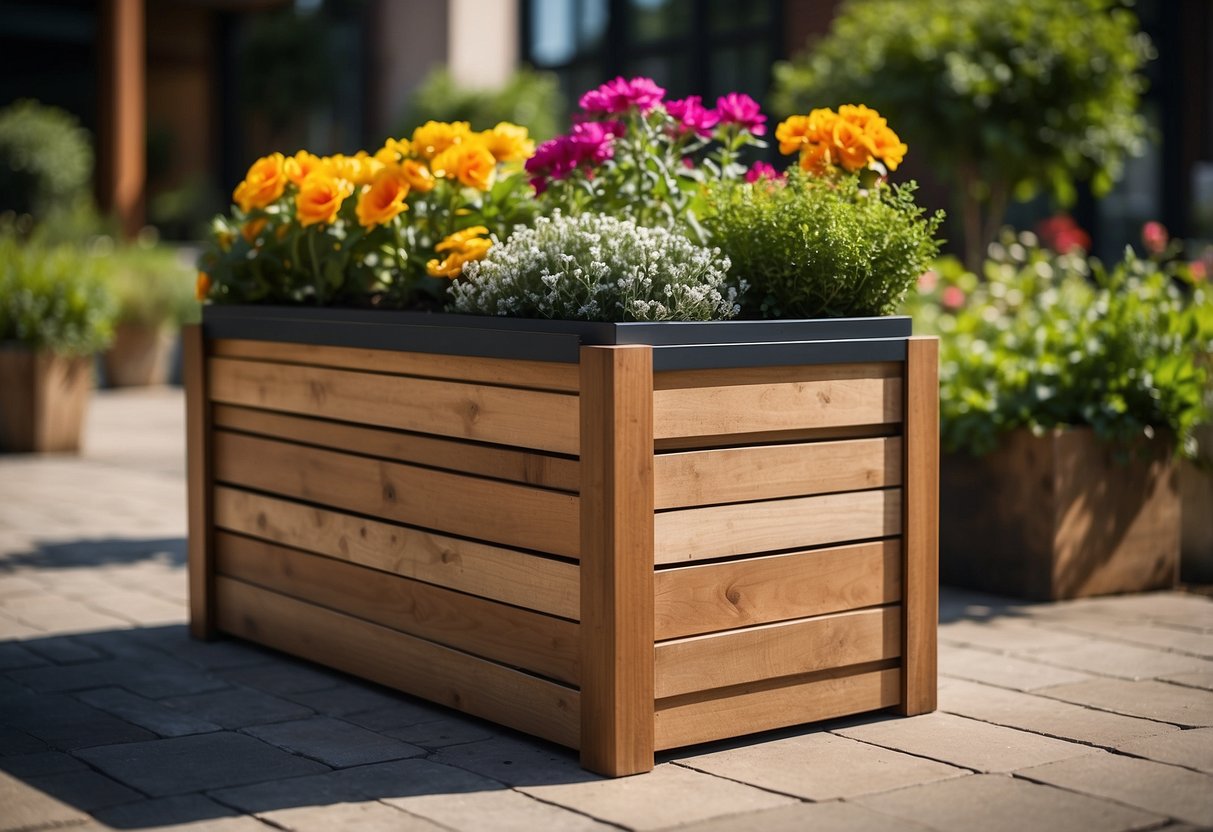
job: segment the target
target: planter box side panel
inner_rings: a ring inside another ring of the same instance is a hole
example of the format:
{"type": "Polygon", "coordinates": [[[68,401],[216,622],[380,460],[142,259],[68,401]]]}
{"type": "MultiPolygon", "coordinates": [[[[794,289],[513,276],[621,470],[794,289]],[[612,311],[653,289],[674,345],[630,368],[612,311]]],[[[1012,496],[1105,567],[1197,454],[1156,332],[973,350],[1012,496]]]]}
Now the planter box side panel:
{"type": "Polygon", "coordinates": [[[77,452],[80,447],[85,412],[93,384],[93,361],[91,357],[67,357],[52,353],[21,348],[2,348],[0,354],[0,450],[12,452],[77,452]]]}

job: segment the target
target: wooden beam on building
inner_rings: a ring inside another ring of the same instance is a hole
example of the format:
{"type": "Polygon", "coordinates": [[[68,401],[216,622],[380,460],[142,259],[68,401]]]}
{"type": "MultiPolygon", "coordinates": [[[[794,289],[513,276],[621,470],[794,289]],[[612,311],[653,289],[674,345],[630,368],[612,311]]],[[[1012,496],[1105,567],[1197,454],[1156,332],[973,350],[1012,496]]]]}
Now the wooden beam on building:
{"type": "Polygon", "coordinates": [[[123,235],[133,237],[144,224],[146,172],[146,65],[145,0],[105,0],[100,4],[97,175],[98,201],[102,209],[117,218],[123,235]]]}

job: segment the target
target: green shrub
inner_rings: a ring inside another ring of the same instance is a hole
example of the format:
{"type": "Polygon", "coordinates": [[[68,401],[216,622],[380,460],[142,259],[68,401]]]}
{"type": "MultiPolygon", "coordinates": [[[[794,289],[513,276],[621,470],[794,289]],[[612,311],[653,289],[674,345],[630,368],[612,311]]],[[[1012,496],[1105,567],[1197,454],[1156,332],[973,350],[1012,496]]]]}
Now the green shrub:
{"type": "Polygon", "coordinates": [[[554,136],[558,129],[558,120],[563,106],[557,78],[552,74],[523,68],[514,73],[502,87],[495,89],[477,89],[460,86],[446,68],[439,68],[430,73],[414,92],[403,118],[399,119],[395,135],[409,135],[414,127],[431,120],[441,122],[468,121],[473,130],[487,130],[504,121],[526,127],[532,139],[538,142],[554,136]]]}
{"type": "Polygon", "coordinates": [[[805,175],[793,168],[786,184],[763,178],[754,183],[725,183],[709,191],[703,224],[714,243],[732,261],[732,273],[750,284],[742,299],[743,315],[767,317],[843,317],[880,315],[895,312],[912,283],[938,253],[937,232],[943,213],[927,218],[913,200],[915,185],[881,186],[863,190],[857,177],[829,181],[805,175]]]}
{"type": "Polygon", "coordinates": [[[1206,284],[1183,283],[1127,250],[1124,260],[1110,269],[1080,253],[1061,255],[1037,247],[1034,235],[1006,233],[992,248],[981,279],[949,260],[924,276],[924,291],[911,305],[917,330],[941,335],[941,417],[944,448],[979,455],[992,451],[1002,433],[1024,427],[1039,433],[1052,427],[1088,425],[1101,437],[1118,443],[1154,435],[1173,437],[1181,453],[1195,453],[1192,429],[1208,415],[1203,398],[1210,377],[1206,357],[1213,348],[1213,295],[1206,284]]]}
{"type": "Polygon", "coordinates": [[[194,296],[195,271],[178,255],[177,250],[146,240],[115,248],[104,264],[108,284],[117,304],[117,322],[125,324],[178,326],[195,318],[198,313],[199,305],[194,296]]]}
{"type": "Polygon", "coordinates": [[[69,355],[89,354],[105,348],[111,340],[116,305],[103,276],[104,258],[77,247],[65,245],[47,245],[37,241],[21,242],[12,233],[0,233],[0,343],[13,342],[35,349],[45,349],[69,355]]]}
{"type": "Polygon", "coordinates": [[[503,243],[495,243],[483,260],[465,263],[462,277],[450,286],[450,310],[472,314],[605,321],[715,320],[733,317],[738,310],[735,304],[736,290],[726,284],[729,260],[665,229],[641,227],[632,221],[589,212],[571,218],[558,212],[551,217],[538,217],[533,228],[520,227],[503,243]]]}
{"type": "Polygon", "coordinates": [[[80,204],[90,202],[93,170],[93,155],[90,137],[73,116],[62,110],[30,100],[23,100],[0,110],[0,210],[31,215],[41,221],[58,214],[79,210],[80,204]]]}

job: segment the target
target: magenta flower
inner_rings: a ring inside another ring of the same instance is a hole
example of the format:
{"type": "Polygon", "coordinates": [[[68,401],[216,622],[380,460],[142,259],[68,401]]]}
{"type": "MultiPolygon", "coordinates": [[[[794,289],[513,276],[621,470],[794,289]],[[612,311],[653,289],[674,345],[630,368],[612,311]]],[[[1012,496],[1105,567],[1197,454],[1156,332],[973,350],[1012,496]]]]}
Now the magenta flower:
{"type": "Polygon", "coordinates": [[[583,95],[579,102],[580,108],[589,113],[619,114],[626,112],[632,107],[643,113],[648,111],[660,103],[666,91],[649,78],[639,77],[628,80],[620,76],[583,95]]]}
{"type": "Polygon", "coordinates": [[[623,125],[618,122],[582,122],[574,125],[570,134],[559,136],[542,143],[525,163],[525,170],[532,175],[531,182],[537,193],[544,193],[549,181],[563,179],[580,166],[595,166],[613,157],[614,151],[613,140],[623,131],[623,125]]]}
{"type": "Polygon", "coordinates": [[[754,183],[761,179],[766,179],[774,181],[778,181],[784,178],[772,165],[762,161],[756,161],[747,172],[744,179],[748,183],[754,183]]]}
{"type": "Polygon", "coordinates": [[[735,125],[746,129],[755,136],[762,136],[765,132],[765,123],[767,118],[761,111],[757,102],[749,96],[741,93],[731,93],[717,100],[716,111],[720,124],[735,125]]]}
{"type": "Polygon", "coordinates": [[[569,138],[576,146],[577,164],[588,162],[593,165],[599,164],[613,157],[614,151],[613,142],[615,137],[623,133],[623,125],[618,122],[583,122],[574,125],[569,138]]]}
{"type": "Polygon", "coordinates": [[[671,116],[678,120],[685,131],[692,131],[702,136],[709,136],[719,120],[717,112],[703,107],[701,96],[690,96],[684,99],[666,102],[666,110],[671,116]]]}

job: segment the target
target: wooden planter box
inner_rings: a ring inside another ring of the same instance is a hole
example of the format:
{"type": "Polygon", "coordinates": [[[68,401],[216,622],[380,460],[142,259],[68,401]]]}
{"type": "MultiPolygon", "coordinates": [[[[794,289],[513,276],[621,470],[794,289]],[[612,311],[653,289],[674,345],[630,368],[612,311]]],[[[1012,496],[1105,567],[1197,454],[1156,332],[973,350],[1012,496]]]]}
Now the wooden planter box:
{"type": "Polygon", "coordinates": [[[170,362],[177,332],[167,326],[126,323],[116,326],[114,342],[104,354],[103,364],[107,383],[113,387],[135,387],[167,384],[170,362]]]}
{"type": "Polygon", "coordinates": [[[77,452],[80,447],[85,412],[92,389],[94,360],[91,356],[69,357],[43,350],[37,351],[14,345],[0,345],[0,452],[77,452]]]}
{"type": "Polygon", "coordinates": [[[1178,578],[1180,546],[1180,504],[1175,466],[1168,443],[1157,439],[1145,456],[1134,456],[1127,465],[1088,428],[1055,430],[1037,438],[1025,429],[1008,434],[996,452],[982,458],[945,455],[941,475],[941,576],[944,583],[1037,600],[1055,600],[1174,587],[1178,578]]]}
{"type": "Polygon", "coordinates": [[[937,601],[937,341],[910,337],[907,318],[710,324],[587,324],[360,311],[214,307],[186,335],[190,501],[191,628],[199,638],[226,631],[580,750],[584,767],[611,776],[647,771],[657,750],[884,708],[911,714],[934,710],[937,601]]]}

